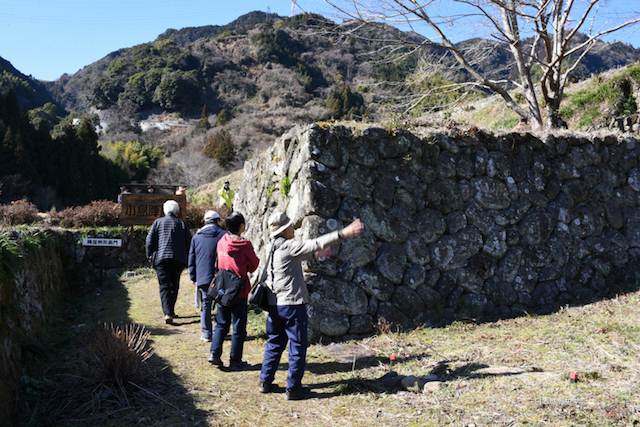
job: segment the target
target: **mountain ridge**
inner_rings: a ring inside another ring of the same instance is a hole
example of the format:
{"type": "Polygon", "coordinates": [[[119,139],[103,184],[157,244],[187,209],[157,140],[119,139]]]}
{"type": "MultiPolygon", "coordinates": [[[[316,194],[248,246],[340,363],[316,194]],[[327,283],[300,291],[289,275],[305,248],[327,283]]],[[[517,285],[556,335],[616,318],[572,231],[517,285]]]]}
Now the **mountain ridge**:
{"type": "Polygon", "coordinates": [[[20,107],[24,109],[31,109],[44,106],[48,102],[54,103],[54,99],[48,90],[44,82],[33,78],[24,74],[18,70],[6,59],[0,57],[0,93],[5,94],[9,88],[13,88],[16,92],[20,107]]]}
{"type": "MultiPolygon", "coordinates": [[[[184,176],[194,169],[210,169],[202,155],[206,143],[223,128],[230,135],[236,156],[228,168],[239,168],[246,158],[270,145],[274,139],[295,125],[342,118],[392,123],[403,114],[406,103],[430,87],[411,82],[420,62],[429,59],[428,54],[442,57],[442,51],[427,47],[424,54],[410,53],[408,47],[394,56],[385,51],[385,42],[375,41],[384,35],[379,30],[365,27],[347,34],[337,32],[338,24],[319,15],[303,14],[288,18],[262,12],[252,12],[224,25],[168,29],[152,41],[115,51],[71,75],[64,74],[55,82],[33,82],[44,86],[53,100],[70,114],[65,120],[91,115],[95,124],[102,124],[100,141],[139,141],[143,144],[160,146],[169,160],[163,174],[150,178],[159,181],[168,179],[188,183],[193,187],[209,181],[222,170],[196,176],[184,176]],[[148,126],[148,118],[158,123],[179,119],[179,127],[148,126]]],[[[576,79],[582,79],[607,67],[615,67],[640,60],[640,50],[621,43],[600,43],[599,50],[587,56],[584,66],[576,71],[576,79]]],[[[482,39],[471,39],[458,44],[461,49],[483,43],[491,54],[481,66],[496,71],[499,78],[514,72],[501,44],[482,39]]],[[[445,58],[446,73],[437,78],[460,82],[467,78],[451,60],[445,58]]],[[[413,34],[417,41],[423,36],[413,34]]],[[[390,31],[401,31],[389,26],[390,31]]]]}
{"type": "MultiPolygon", "coordinates": [[[[329,26],[335,24],[331,21],[318,15],[298,15],[292,18],[285,18],[274,14],[255,11],[244,15],[225,25],[213,25],[197,27],[186,27],[178,30],[169,28],[152,41],[129,48],[119,49],[88,65],[72,75],[64,74],[56,81],[50,82],[34,80],[40,87],[44,86],[49,93],[50,98],[54,98],[58,105],[69,111],[87,111],[92,107],[91,102],[86,95],[86,88],[82,88],[87,79],[93,80],[92,75],[104,73],[112,62],[141,46],[156,45],[160,43],[175,42],[180,48],[188,48],[196,42],[226,35],[244,36],[261,25],[273,25],[278,22],[291,23],[297,21],[297,24],[288,25],[289,28],[307,26],[313,21],[311,25],[329,26]],[[78,79],[85,82],[77,85],[78,79]],[[74,84],[81,88],[73,88],[74,84]]],[[[605,59],[596,53],[590,53],[574,73],[578,79],[583,79],[593,74],[640,59],[640,50],[619,42],[611,43],[599,42],[600,50],[606,49],[609,53],[605,59]]],[[[508,56],[499,54],[501,49],[494,47],[494,57],[489,60],[485,68],[504,69],[508,67],[508,56]]],[[[490,43],[499,48],[498,43],[476,38],[463,41],[456,45],[462,48],[479,43],[490,43]]],[[[41,100],[31,101],[26,96],[22,103],[27,108],[42,107],[41,100]]],[[[19,76],[23,81],[26,77],[14,68],[8,72],[19,76]]],[[[459,74],[455,81],[464,80],[464,74],[459,74]]],[[[6,94],[5,84],[0,89],[6,94]]],[[[578,39],[584,38],[584,35],[579,35],[578,39]]],[[[323,45],[314,47],[322,49],[323,45]]]]}

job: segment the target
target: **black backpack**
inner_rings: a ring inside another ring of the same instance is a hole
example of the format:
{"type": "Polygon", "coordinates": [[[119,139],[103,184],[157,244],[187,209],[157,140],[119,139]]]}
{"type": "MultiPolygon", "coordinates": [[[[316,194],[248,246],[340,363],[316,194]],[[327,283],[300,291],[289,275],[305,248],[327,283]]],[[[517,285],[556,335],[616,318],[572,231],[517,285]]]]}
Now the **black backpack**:
{"type": "Polygon", "coordinates": [[[228,270],[220,269],[216,274],[207,292],[214,302],[224,307],[232,306],[237,300],[244,287],[244,280],[239,276],[228,270]]]}

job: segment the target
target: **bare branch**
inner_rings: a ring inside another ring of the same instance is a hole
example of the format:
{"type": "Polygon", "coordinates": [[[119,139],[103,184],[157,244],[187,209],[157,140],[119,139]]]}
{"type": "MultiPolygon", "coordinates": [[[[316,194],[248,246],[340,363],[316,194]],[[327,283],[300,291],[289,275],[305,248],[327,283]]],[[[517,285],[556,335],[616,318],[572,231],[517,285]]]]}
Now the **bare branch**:
{"type": "MultiPolygon", "coordinates": [[[[601,37],[640,23],[640,17],[634,17],[607,29],[605,25],[593,34],[593,26],[603,0],[588,0],[583,3],[573,0],[451,0],[446,3],[435,0],[374,0],[370,3],[363,0],[327,0],[327,2],[358,25],[351,24],[351,29],[367,27],[373,28],[383,34],[385,42],[399,44],[414,51],[430,47],[445,49],[450,55],[474,80],[472,84],[499,94],[508,106],[522,117],[533,120],[533,127],[542,126],[542,115],[532,79],[532,66],[538,63],[542,68],[543,73],[540,85],[552,126],[557,115],[564,87],[572,73],[601,37]],[[501,43],[492,46],[493,50],[502,48],[509,50],[519,79],[492,78],[495,70],[484,70],[482,64],[486,64],[486,53],[481,49],[468,48],[469,44],[453,43],[453,38],[460,37],[459,30],[462,25],[475,25],[485,30],[489,40],[495,40],[501,43]],[[514,102],[507,89],[518,87],[523,91],[528,105],[526,110],[514,102]],[[561,72],[562,66],[566,58],[577,53],[578,57],[567,69],[561,72]],[[579,32],[583,32],[589,26],[587,40],[577,43],[573,41],[579,32]],[[411,29],[411,33],[404,33],[386,24],[399,24],[411,29]],[[577,19],[569,30],[569,24],[574,18],[574,10],[580,7],[577,19]],[[429,34],[420,38],[419,33],[429,34]]],[[[409,105],[415,107],[433,95],[434,89],[429,89],[409,105]]]]}

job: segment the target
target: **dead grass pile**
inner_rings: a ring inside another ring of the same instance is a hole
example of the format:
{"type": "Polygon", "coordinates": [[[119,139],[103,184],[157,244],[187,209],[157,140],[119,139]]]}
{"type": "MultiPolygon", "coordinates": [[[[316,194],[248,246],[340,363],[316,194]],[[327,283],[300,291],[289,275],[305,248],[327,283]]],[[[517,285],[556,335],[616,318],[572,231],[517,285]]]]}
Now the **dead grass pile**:
{"type": "Polygon", "coordinates": [[[117,414],[121,415],[124,411],[135,412],[136,408],[143,408],[151,404],[174,406],[159,396],[158,392],[165,386],[163,379],[159,376],[160,370],[149,361],[156,351],[148,342],[150,332],[143,326],[133,324],[117,327],[112,324],[104,324],[102,329],[91,331],[80,339],[80,348],[75,358],[69,358],[66,364],[52,376],[59,379],[56,386],[48,396],[35,404],[31,411],[35,419],[43,416],[51,421],[62,420],[82,423],[111,417],[117,414]]]}
{"type": "Polygon", "coordinates": [[[120,401],[125,401],[132,390],[137,389],[136,382],[143,380],[144,363],[154,354],[155,349],[146,345],[150,334],[142,325],[127,325],[122,328],[105,324],[103,330],[90,335],[83,340],[84,354],[80,367],[82,377],[89,382],[103,387],[120,401]]]}

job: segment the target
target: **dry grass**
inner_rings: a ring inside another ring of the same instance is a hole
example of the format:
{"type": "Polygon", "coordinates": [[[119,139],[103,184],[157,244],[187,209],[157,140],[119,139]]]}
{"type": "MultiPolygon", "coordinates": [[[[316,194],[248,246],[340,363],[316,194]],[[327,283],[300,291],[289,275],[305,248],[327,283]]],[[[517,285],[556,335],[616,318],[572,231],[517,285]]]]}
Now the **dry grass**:
{"type": "Polygon", "coordinates": [[[150,333],[141,325],[127,325],[123,327],[115,327],[111,324],[104,324],[104,329],[91,334],[82,341],[83,353],[82,362],[80,366],[84,376],[91,382],[103,385],[107,388],[116,390],[117,394],[125,398],[129,387],[135,387],[134,383],[143,379],[143,368],[145,363],[153,354],[155,350],[146,346],[150,333]]]}
{"type": "MultiPolygon", "coordinates": [[[[159,374],[164,384],[163,390],[153,389],[143,407],[132,404],[117,413],[106,412],[86,425],[135,425],[174,426],[178,425],[307,426],[521,426],[607,426],[636,425],[640,420],[640,295],[638,291],[581,307],[566,307],[548,316],[530,316],[484,324],[456,323],[445,328],[399,332],[389,324],[379,323],[376,335],[361,341],[333,346],[313,346],[309,349],[307,371],[303,382],[312,389],[311,399],[300,402],[284,402],[283,392],[263,395],[257,392],[258,378],[265,341],[263,314],[251,314],[244,357],[251,367],[243,372],[230,372],[213,368],[206,362],[210,344],[200,342],[199,317],[193,305],[193,290],[184,274],[177,310],[181,316],[173,326],[163,324],[155,277],[148,273],[124,281],[122,287],[113,289],[126,301],[127,321],[145,326],[156,350],[152,365],[165,369],[159,374]],[[434,378],[421,393],[403,391],[384,382],[391,370],[403,375],[434,378]],[[569,372],[577,372],[580,380],[573,384],[569,379],[569,372]],[[396,361],[392,366],[389,357],[396,354],[396,361]]],[[[107,310],[93,310],[93,322],[117,322],[107,310]]],[[[286,351],[275,381],[282,386],[286,383],[286,351]]],[[[110,292],[103,290],[100,299],[114,298],[110,292]]],[[[228,360],[228,340],[224,347],[223,360],[228,360]]]]}
{"type": "MultiPolygon", "coordinates": [[[[519,121],[519,116],[513,111],[507,107],[503,99],[498,95],[493,94],[478,100],[473,100],[447,111],[451,115],[450,120],[444,120],[442,112],[435,113],[433,117],[440,117],[439,121],[444,125],[451,120],[460,123],[465,126],[475,125],[481,128],[496,131],[511,131],[519,121]]],[[[591,90],[613,79],[626,71],[630,67],[622,67],[609,70],[582,81],[567,84],[561,106],[570,104],[568,100],[575,93],[582,90],[591,90]]],[[[562,117],[567,123],[569,129],[576,131],[580,128],[578,124],[582,114],[574,114],[572,118],[562,117]]],[[[546,109],[541,106],[542,122],[546,121],[546,109]]],[[[526,103],[521,101],[520,106],[527,109],[526,103]]],[[[607,109],[607,105],[603,103],[599,109],[607,109]]],[[[542,97],[538,88],[538,98],[541,103],[542,97]]],[[[513,96],[520,91],[512,91],[513,96]]],[[[582,130],[590,126],[582,126],[582,130]]]]}
{"type": "Polygon", "coordinates": [[[223,186],[225,180],[230,180],[230,187],[233,191],[237,191],[242,180],[242,169],[241,169],[216,179],[214,182],[203,185],[187,193],[189,202],[199,206],[211,205],[218,206],[219,199],[218,192],[223,186]]]}

